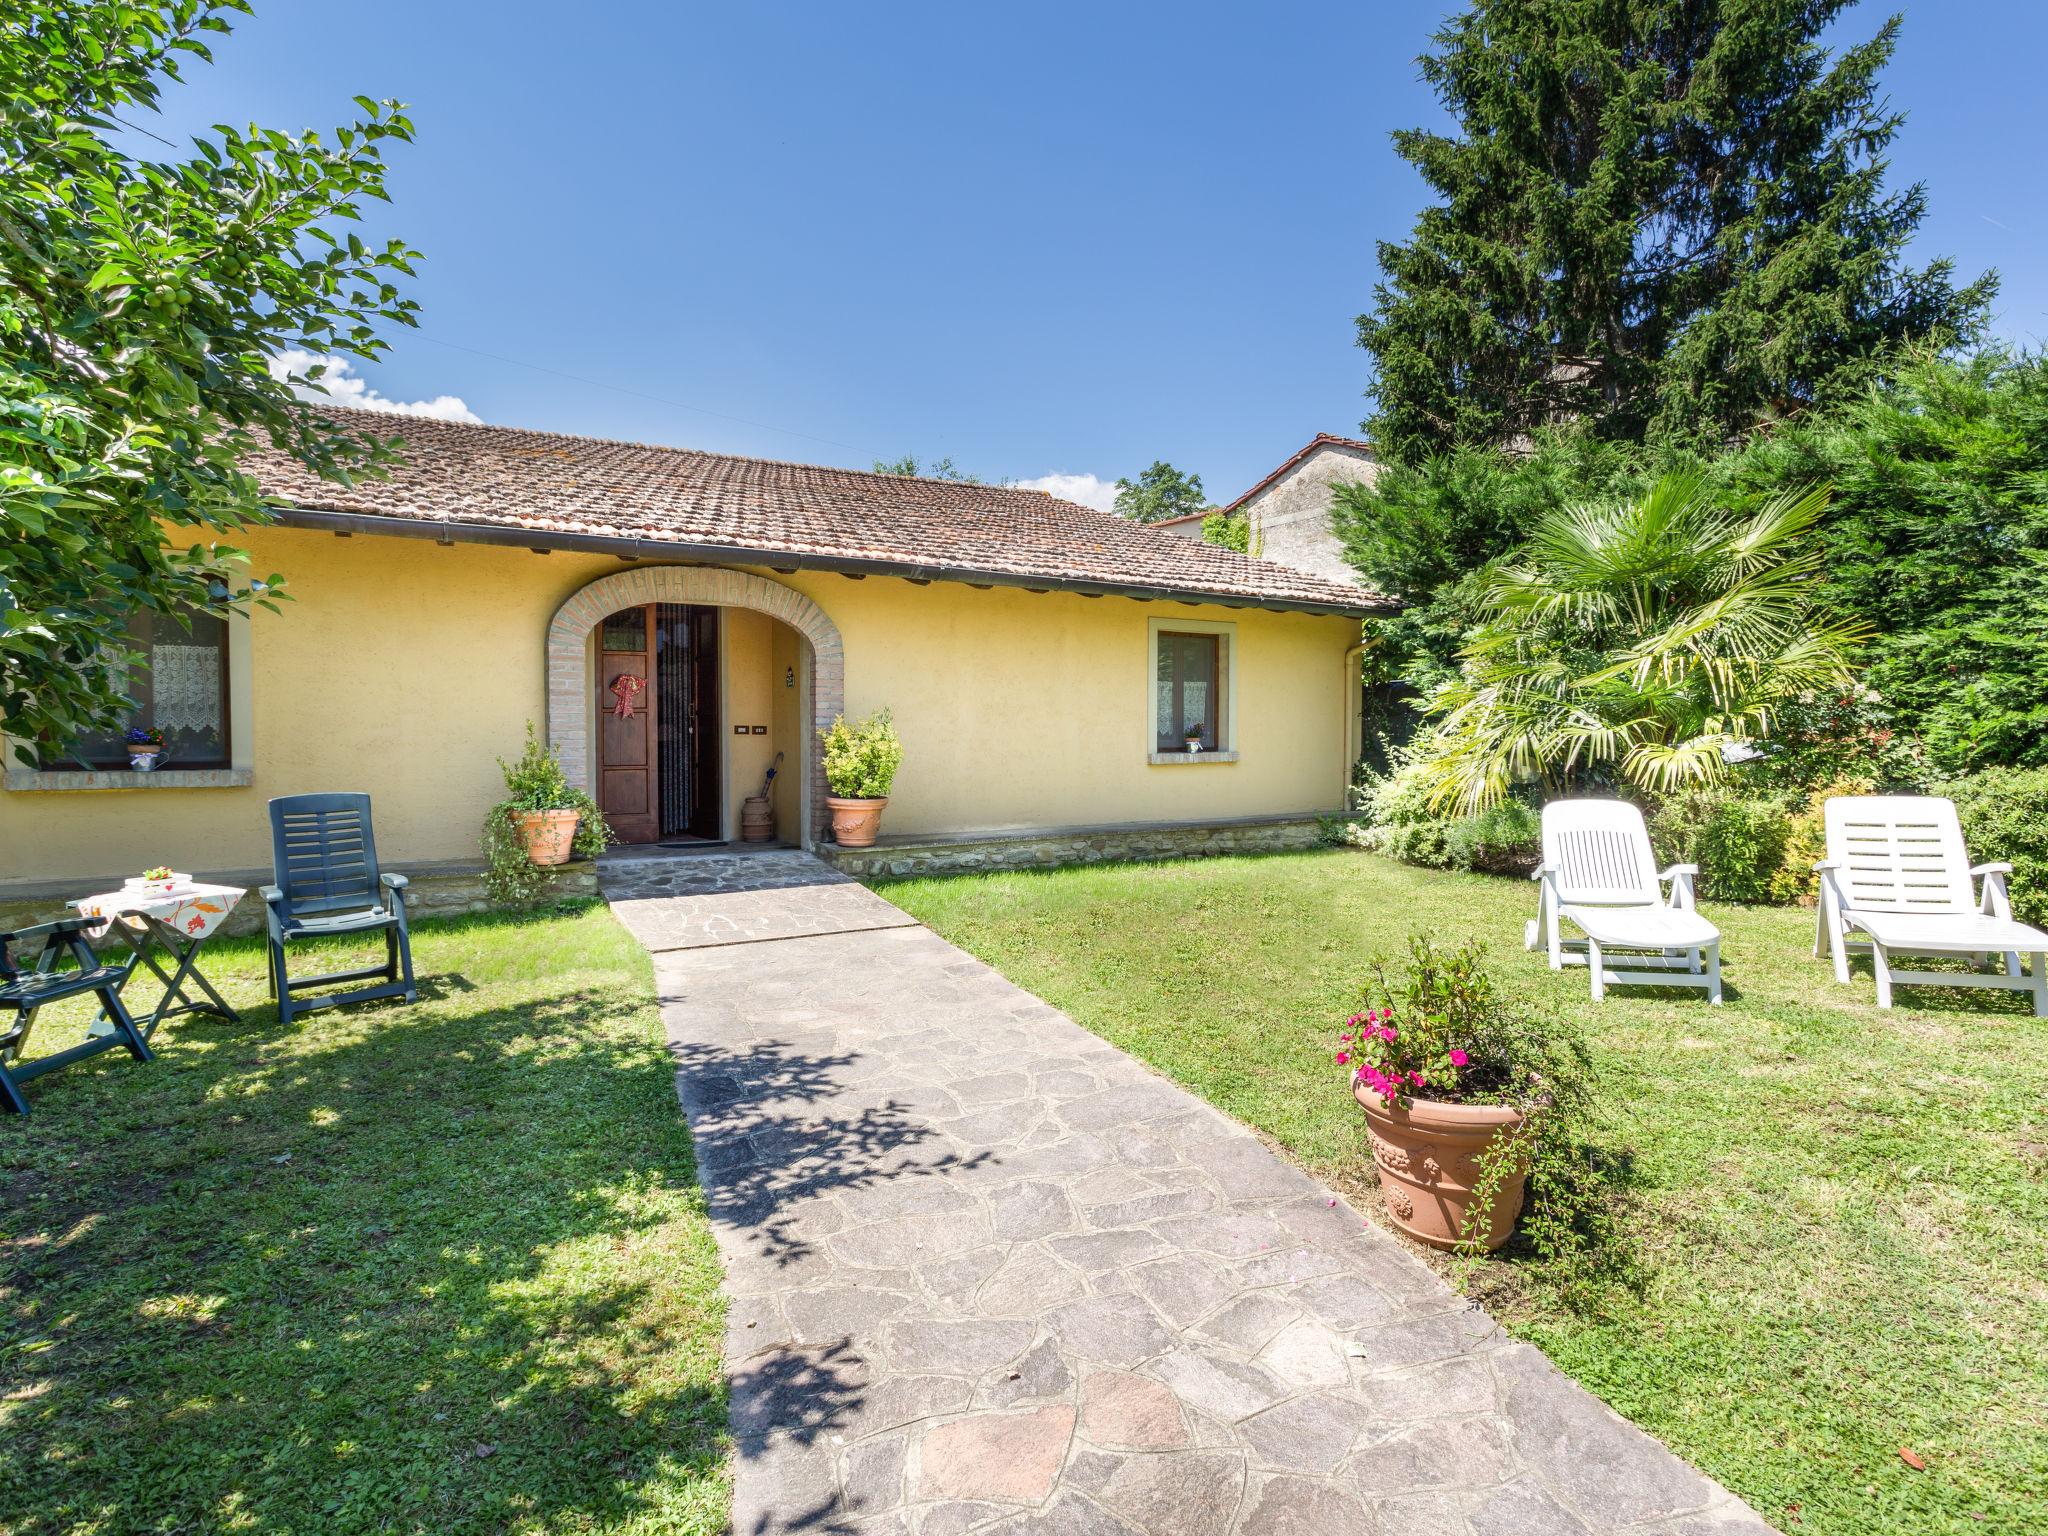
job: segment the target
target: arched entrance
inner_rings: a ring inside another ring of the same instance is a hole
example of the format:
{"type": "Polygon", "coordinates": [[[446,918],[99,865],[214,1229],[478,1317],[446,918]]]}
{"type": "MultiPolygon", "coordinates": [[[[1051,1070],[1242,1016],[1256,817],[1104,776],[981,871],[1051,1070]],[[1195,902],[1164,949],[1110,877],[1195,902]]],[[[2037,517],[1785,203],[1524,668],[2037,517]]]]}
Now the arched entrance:
{"type": "Polygon", "coordinates": [[[757,611],[789,627],[803,640],[805,656],[798,714],[800,741],[786,766],[800,787],[798,822],[804,847],[819,841],[825,792],[816,732],[844,709],[844,657],[840,633],[821,608],[802,594],[766,578],[718,568],[648,565],[618,572],[590,582],[562,604],[550,622],[547,639],[547,734],[574,783],[591,789],[594,676],[587,649],[590,633],[608,616],[621,609],[647,604],[709,605],[757,611]]]}

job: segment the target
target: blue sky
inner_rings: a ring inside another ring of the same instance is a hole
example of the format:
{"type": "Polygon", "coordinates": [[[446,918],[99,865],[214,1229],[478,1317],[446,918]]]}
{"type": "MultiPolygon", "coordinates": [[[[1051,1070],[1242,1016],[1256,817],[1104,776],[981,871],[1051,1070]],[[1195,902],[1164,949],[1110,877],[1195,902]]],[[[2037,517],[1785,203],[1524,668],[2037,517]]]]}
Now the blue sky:
{"type": "MultiPolygon", "coordinates": [[[[942,456],[991,479],[1130,474],[1160,456],[1200,473],[1213,498],[1229,499],[1318,431],[1355,431],[1369,375],[1351,320],[1370,303],[1376,240],[1404,236],[1423,197],[1420,183],[1389,149],[1388,130],[1440,120],[1413,67],[1445,6],[1401,3],[1214,5],[710,4],[599,0],[569,6],[508,0],[258,0],[259,11],[165,105],[171,138],[217,120],[325,128],[349,116],[354,93],[408,100],[420,142],[396,152],[395,208],[377,223],[423,249],[423,325],[363,379],[388,400],[457,397],[484,420],[815,462],[942,456]]],[[[2048,335],[2048,204],[2043,195],[2039,61],[2048,54],[2048,8],[2018,0],[1917,1],[1885,86],[1911,117],[1894,154],[1895,180],[1924,179],[1932,200],[1915,255],[1953,255],[1963,276],[2000,269],[1999,332],[2030,344],[2048,335]]],[[[1867,3],[1845,32],[1865,36],[1886,12],[1867,3]]]]}

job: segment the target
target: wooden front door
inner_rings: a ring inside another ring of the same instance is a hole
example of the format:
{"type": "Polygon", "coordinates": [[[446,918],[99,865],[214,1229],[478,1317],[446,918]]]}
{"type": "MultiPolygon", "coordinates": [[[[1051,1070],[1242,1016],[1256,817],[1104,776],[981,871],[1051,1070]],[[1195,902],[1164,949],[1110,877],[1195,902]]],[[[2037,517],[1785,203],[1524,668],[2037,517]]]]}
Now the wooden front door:
{"type": "Polygon", "coordinates": [[[658,840],[658,696],[653,677],[655,638],[652,604],[616,611],[600,625],[598,671],[600,722],[599,784],[598,803],[620,842],[649,844],[658,840]],[[638,685],[622,684],[621,679],[634,679],[638,685]]]}
{"type": "Polygon", "coordinates": [[[622,843],[650,843],[674,839],[716,840],[723,837],[718,698],[718,610],[708,605],[649,604],[619,611],[606,619],[599,630],[600,747],[598,803],[622,843]],[[639,689],[618,686],[622,676],[639,680],[639,689]],[[631,703],[631,714],[619,713],[622,696],[631,703]]]}

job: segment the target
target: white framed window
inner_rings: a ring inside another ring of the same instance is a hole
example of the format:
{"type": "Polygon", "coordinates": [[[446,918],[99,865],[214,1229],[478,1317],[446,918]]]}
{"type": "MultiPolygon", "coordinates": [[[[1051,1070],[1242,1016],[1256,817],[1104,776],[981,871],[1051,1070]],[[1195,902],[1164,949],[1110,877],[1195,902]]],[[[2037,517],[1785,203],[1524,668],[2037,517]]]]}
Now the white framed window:
{"type": "Polygon", "coordinates": [[[1149,620],[1146,717],[1148,762],[1155,764],[1218,764],[1238,761],[1235,623],[1157,618],[1149,620]]]}

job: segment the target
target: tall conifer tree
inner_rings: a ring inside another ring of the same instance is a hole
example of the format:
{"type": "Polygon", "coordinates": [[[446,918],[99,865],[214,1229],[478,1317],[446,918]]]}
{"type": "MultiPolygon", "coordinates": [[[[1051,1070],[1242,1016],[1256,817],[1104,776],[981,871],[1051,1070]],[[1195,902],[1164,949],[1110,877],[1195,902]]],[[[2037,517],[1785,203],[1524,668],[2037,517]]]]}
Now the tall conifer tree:
{"type": "Polygon", "coordinates": [[[1867,42],[1833,54],[1819,38],[1855,0],[1478,0],[1439,30],[1421,73],[1459,123],[1459,132],[1397,131],[1394,144],[1437,194],[1405,244],[1381,243],[1376,312],[1359,319],[1360,341],[1376,358],[1374,440],[1404,462],[1456,444],[1513,445],[1544,424],[1579,419],[1605,437],[1713,443],[1865,382],[1902,342],[1965,342],[1979,333],[1995,277],[1957,288],[1946,260],[1910,269],[1901,254],[1926,210],[1923,188],[1885,189],[1886,149],[1904,119],[1879,97],[1875,78],[1896,45],[1896,15],[1867,42]]]}

